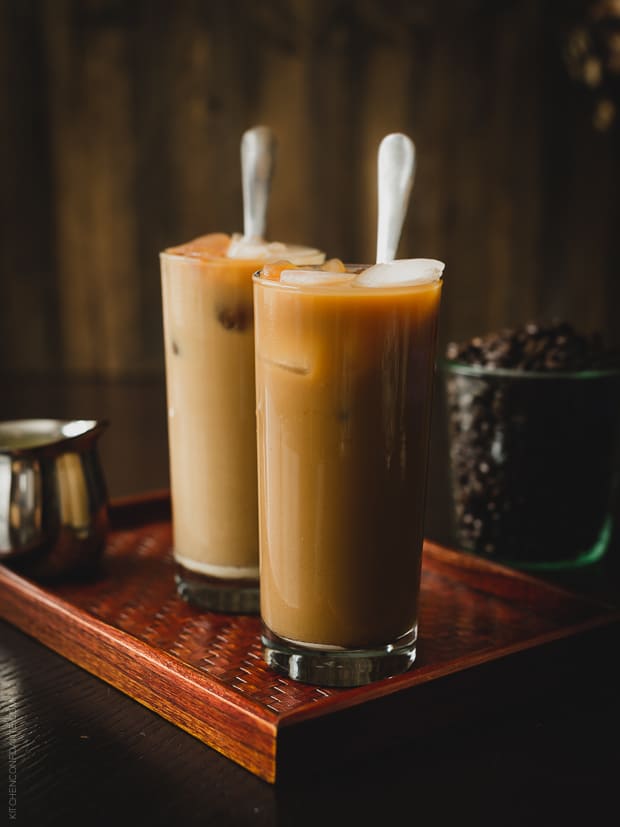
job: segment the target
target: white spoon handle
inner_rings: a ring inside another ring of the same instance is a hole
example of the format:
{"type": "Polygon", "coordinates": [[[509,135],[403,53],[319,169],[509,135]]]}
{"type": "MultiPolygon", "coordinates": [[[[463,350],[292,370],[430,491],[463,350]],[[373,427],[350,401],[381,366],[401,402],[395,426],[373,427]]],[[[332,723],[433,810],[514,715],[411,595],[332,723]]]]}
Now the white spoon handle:
{"type": "Polygon", "coordinates": [[[265,235],[268,203],[276,156],[276,138],[267,126],[257,126],[246,131],[243,135],[241,143],[241,156],[244,226],[244,235],[246,239],[263,239],[265,235]]]}
{"type": "Polygon", "coordinates": [[[396,256],[404,220],[408,207],[411,190],[413,185],[415,166],[415,147],[410,138],[400,133],[393,133],[385,137],[380,144],[378,158],[378,222],[376,263],[392,261],[396,256]]]}

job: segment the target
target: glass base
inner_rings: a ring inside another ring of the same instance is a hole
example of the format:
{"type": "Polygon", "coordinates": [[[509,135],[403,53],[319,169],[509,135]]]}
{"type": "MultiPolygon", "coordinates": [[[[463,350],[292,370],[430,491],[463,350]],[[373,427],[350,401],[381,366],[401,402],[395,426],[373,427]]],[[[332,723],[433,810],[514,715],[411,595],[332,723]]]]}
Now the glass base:
{"type": "Polygon", "coordinates": [[[609,547],[613,530],[613,519],[608,515],[593,546],[585,551],[568,558],[543,560],[525,559],[511,559],[500,554],[491,556],[483,554],[476,549],[463,545],[464,550],[493,561],[526,572],[568,572],[595,564],[603,558],[609,547]]]}
{"type": "Polygon", "coordinates": [[[279,637],[263,624],[262,630],[263,658],[272,669],[297,681],[327,687],[351,687],[360,686],[405,672],[413,665],[416,655],[417,626],[392,644],[368,649],[345,649],[337,647],[327,647],[323,649],[279,637]]]}
{"type": "Polygon", "coordinates": [[[187,602],[196,607],[207,610],[228,613],[255,614],[259,612],[259,583],[255,580],[225,579],[212,577],[189,570],[177,563],[175,577],[178,593],[187,602]]]}
{"type": "Polygon", "coordinates": [[[565,571],[582,568],[593,564],[601,560],[609,547],[613,528],[613,520],[609,515],[605,521],[595,544],[589,549],[571,559],[552,561],[541,561],[507,562],[507,564],[526,571],[538,571],[542,572],[565,571]]]}

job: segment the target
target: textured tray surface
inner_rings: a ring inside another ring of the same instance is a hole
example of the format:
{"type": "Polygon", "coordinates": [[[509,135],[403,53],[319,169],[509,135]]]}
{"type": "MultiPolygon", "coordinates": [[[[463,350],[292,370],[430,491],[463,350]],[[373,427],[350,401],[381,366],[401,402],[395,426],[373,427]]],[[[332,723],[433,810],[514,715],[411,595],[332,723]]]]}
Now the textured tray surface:
{"type": "Polygon", "coordinates": [[[300,684],[276,675],[262,662],[258,618],[200,612],[185,604],[175,593],[168,497],[157,495],[117,504],[112,510],[113,527],[106,549],[102,576],[93,582],[40,587],[6,569],[0,569],[0,614],[52,648],[112,684],[267,780],[274,781],[276,769],[276,746],[279,730],[396,693],[455,672],[610,621],[611,616],[602,607],[519,573],[428,543],[425,548],[421,595],[420,640],[417,665],[404,675],[357,689],[325,689],[300,684]]]}

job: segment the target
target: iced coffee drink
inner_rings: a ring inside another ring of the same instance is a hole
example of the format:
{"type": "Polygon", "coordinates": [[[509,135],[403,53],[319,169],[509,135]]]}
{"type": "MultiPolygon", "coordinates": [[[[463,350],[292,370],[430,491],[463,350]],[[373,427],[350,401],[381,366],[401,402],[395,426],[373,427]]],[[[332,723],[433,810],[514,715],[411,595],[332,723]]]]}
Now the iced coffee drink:
{"type": "Polygon", "coordinates": [[[275,669],[303,681],[327,685],[357,685],[407,669],[415,657],[432,384],[443,263],[432,260],[395,261],[366,269],[331,266],[329,270],[268,266],[254,278],[261,569],[261,611],[266,661],[275,669]]]}
{"type": "Polygon", "coordinates": [[[202,607],[225,611],[258,611],[258,539],[252,274],[269,258],[288,257],[300,264],[320,263],[325,257],[315,249],[274,244],[216,233],[164,251],[161,261],[174,548],[179,590],[185,598],[202,607]]]}

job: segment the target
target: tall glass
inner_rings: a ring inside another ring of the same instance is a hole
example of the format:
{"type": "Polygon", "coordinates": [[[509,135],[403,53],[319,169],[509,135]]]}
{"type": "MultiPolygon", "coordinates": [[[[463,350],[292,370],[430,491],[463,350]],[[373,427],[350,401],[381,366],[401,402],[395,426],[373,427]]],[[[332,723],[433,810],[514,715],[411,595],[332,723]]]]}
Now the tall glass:
{"type": "Polygon", "coordinates": [[[264,653],[267,664],[294,679],[327,686],[355,686],[406,670],[415,660],[431,399],[441,281],[406,287],[376,288],[340,284],[321,286],[287,285],[255,275],[254,279],[258,446],[261,603],[264,653]]]}
{"type": "MultiPolygon", "coordinates": [[[[161,269],[168,409],[168,425],[174,544],[178,590],[185,599],[203,608],[231,612],[258,612],[258,538],[252,275],[265,259],[227,257],[230,237],[213,234],[161,253],[161,269]]],[[[318,253],[307,248],[287,248],[314,259],[318,253]]]]}

